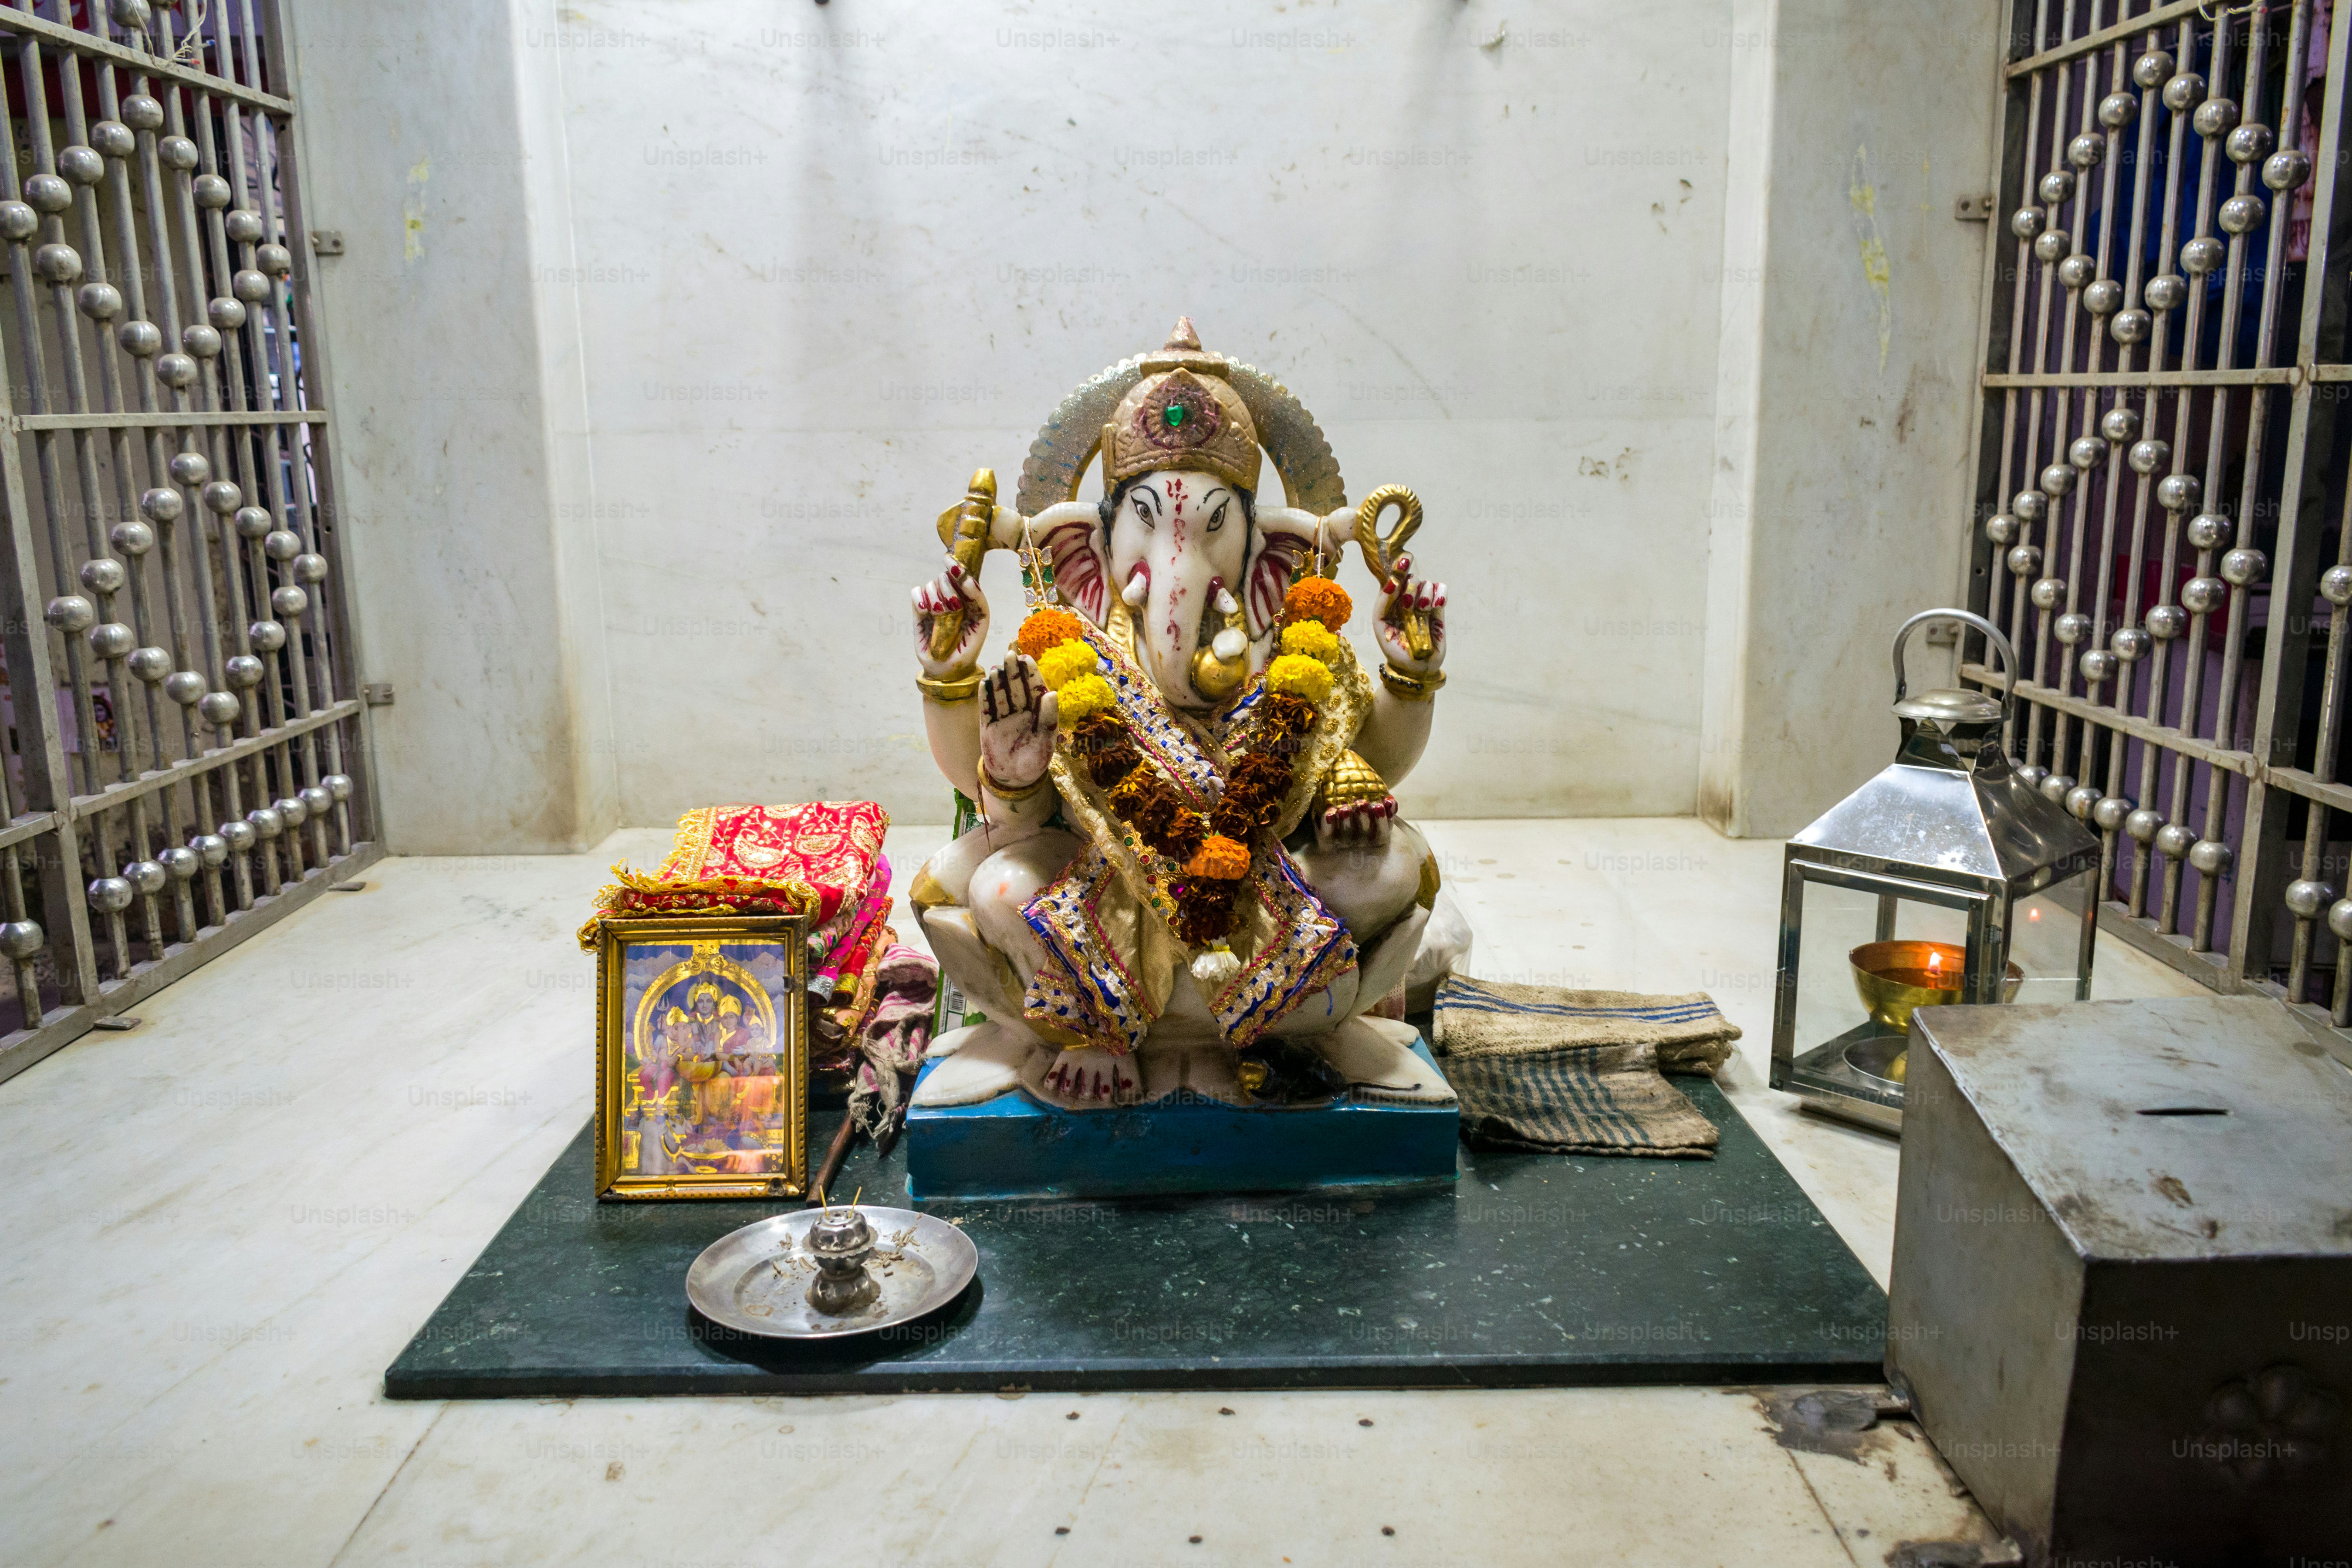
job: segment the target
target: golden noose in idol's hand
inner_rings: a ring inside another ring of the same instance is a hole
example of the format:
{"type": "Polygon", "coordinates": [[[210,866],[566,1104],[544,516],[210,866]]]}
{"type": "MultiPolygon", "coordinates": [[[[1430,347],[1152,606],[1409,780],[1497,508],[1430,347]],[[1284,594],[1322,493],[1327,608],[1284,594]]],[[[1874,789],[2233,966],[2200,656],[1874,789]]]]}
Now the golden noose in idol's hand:
{"type": "MultiPolygon", "coordinates": [[[[1393,580],[1392,565],[1423,521],[1423,507],[1416,495],[1405,486],[1392,485],[1379,488],[1365,497],[1357,510],[1354,536],[1368,568],[1384,585],[1393,580]],[[1397,524],[1383,540],[1377,526],[1384,510],[1392,506],[1401,513],[1397,524]]],[[[1433,650],[1428,612],[1416,607],[1400,607],[1397,619],[1408,654],[1416,661],[1427,661],[1433,650]]],[[[1399,580],[1395,596],[1402,598],[1408,584],[1399,580]]]]}
{"type": "MultiPolygon", "coordinates": [[[[941,513],[938,521],[939,533],[950,556],[976,583],[981,564],[990,546],[997,485],[992,468],[976,469],[963,500],[941,513]]],[[[964,611],[959,606],[934,616],[929,650],[934,661],[944,661],[954,650],[963,632],[964,611]]]]}

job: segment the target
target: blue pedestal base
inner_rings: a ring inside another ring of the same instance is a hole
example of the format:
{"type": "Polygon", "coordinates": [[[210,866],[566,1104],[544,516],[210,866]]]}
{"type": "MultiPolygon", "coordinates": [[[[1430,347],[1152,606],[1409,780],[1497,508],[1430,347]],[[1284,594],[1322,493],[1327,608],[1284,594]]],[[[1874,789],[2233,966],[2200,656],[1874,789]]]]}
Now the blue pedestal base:
{"type": "MultiPolygon", "coordinates": [[[[941,1109],[910,1108],[905,1131],[909,1190],[916,1200],[1100,1197],[1442,1184],[1455,1179],[1459,1110],[1452,1105],[1432,1107],[1346,1100],[1314,1110],[1245,1110],[1181,1096],[1118,1110],[1071,1111],[1047,1106],[1017,1089],[985,1103],[941,1109]]],[[[1412,1048],[1434,1068],[1424,1041],[1412,1048]]]]}

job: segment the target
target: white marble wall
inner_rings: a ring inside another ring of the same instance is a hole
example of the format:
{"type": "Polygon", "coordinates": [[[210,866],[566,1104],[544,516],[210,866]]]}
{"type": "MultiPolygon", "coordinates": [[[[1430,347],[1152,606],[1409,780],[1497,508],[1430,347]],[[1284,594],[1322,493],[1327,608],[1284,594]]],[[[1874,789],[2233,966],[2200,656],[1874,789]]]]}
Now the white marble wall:
{"type": "Polygon", "coordinates": [[[308,0],[292,9],[312,226],[343,232],[346,255],[310,260],[326,313],[330,405],[339,423],[348,559],[355,580],[362,680],[393,682],[395,704],[372,710],[372,756],[388,841],[417,853],[583,849],[609,831],[615,816],[595,553],[585,531],[593,509],[576,357],[577,328],[560,285],[569,224],[556,91],[524,43],[525,19],[500,3],[387,7],[369,0],[308,0]]]}
{"type": "MultiPolygon", "coordinates": [[[[2001,9],[1991,0],[1891,5],[1855,0],[1734,0],[1732,199],[1727,212],[1707,590],[1708,652],[1698,812],[1734,836],[1791,834],[1889,762],[1896,738],[1887,646],[1895,627],[1917,609],[1964,602],[1963,580],[1986,224],[1955,221],[1956,199],[1990,191],[2001,9]]],[[[1948,677],[1951,660],[1914,640],[1915,684],[1948,677]]]]}
{"type": "MultiPolygon", "coordinates": [[[[921,5],[919,0],[518,0],[404,10],[319,0],[301,17],[318,224],[346,230],[351,254],[325,266],[373,668],[403,691],[384,722],[393,839],[401,848],[558,848],[716,799],[875,796],[908,822],[944,815],[912,689],[906,588],[938,563],[929,521],[982,464],[1011,487],[1036,424],[1071,385],[1192,315],[1207,343],[1279,374],[1318,414],[1354,491],[1404,481],[1428,503],[1421,563],[1454,586],[1452,672],[1431,757],[1402,793],[1422,816],[1692,813],[1742,832],[1810,816],[1882,739],[1870,721],[1885,612],[1954,576],[1979,227],[1953,224],[1950,199],[1981,183],[1995,47],[1909,0],[1905,25],[1808,0],[1802,48],[1773,47],[1798,0],[1440,5],[921,5]],[[1795,740],[1820,710],[1864,721],[1822,747],[1795,740]],[[1892,270],[1882,300],[1860,254],[1875,235],[1892,270]],[[1875,192],[1875,231],[1848,189],[1875,192]]],[[[1010,561],[986,574],[1003,624],[1018,612],[1010,561]]]]}

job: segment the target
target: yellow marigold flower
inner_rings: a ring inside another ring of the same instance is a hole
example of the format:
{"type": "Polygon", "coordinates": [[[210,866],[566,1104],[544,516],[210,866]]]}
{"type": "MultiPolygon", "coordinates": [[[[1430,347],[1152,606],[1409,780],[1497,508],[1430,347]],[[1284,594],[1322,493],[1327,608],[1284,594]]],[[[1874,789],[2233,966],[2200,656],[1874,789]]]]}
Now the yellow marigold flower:
{"type": "Polygon", "coordinates": [[[1083,642],[1064,642],[1049,648],[1035,658],[1039,672],[1046,686],[1057,691],[1080,677],[1096,673],[1098,664],[1097,655],[1090,646],[1083,642]]]}
{"type": "Polygon", "coordinates": [[[1058,723],[1065,729],[1097,712],[1111,709],[1115,704],[1115,695],[1108,682],[1097,674],[1084,674],[1071,680],[1058,689],[1058,723]]]}
{"type": "Polygon", "coordinates": [[[1330,578],[1307,577],[1293,584],[1286,592],[1284,608],[1286,618],[1293,622],[1315,620],[1336,631],[1346,625],[1352,613],[1352,600],[1345,589],[1330,578]]]}
{"type": "Polygon", "coordinates": [[[1306,620],[1285,626],[1281,636],[1281,649],[1284,654],[1303,656],[1327,662],[1337,653],[1339,638],[1319,621],[1306,620]]]}
{"type": "Polygon", "coordinates": [[[1266,678],[1268,687],[1275,691],[1297,697],[1309,702],[1319,702],[1327,697],[1332,686],[1332,671],[1319,660],[1301,655],[1285,654],[1276,658],[1268,668],[1266,678]]]}
{"type": "Polygon", "coordinates": [[[1033,658],[1040,658],[1045,651],[1062,643],[1083,640],[1084,623],[1075,615],[1066,609],[1045,608],[1033,612],[1024,622],[1016,637],[1016,649],[1033,658]]]}

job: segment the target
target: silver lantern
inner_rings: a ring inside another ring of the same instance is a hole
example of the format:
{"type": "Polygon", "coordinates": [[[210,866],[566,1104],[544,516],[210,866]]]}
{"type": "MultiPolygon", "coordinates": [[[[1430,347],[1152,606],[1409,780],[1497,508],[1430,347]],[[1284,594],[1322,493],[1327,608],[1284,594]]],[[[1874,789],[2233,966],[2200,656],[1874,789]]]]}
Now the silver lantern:
{"type": "Polygon", "coordinates": [[[1892,643],[1901,741],[1895,761],[1786,845],[1770,1082],[1815,1110],[1887,1131],[1900,1131],[1912,1011],[1941,1003],[2089,999],[2101,842],[2060,803],[2021,778],[2001,745],[2017,673],[2010,642],[1979,616],[1941,608],[1910,617],[1892,643]],[[1983,633],[2000,657],[2008,688],[2000,700],[1973,689],[1937,689],[1908,695],[1903,659],[1908,635],[1925,621],[1959,621],[1983,633]]]}

